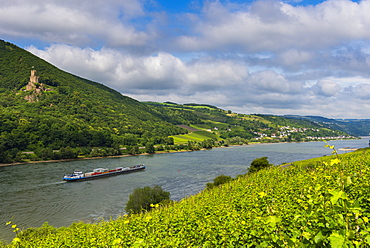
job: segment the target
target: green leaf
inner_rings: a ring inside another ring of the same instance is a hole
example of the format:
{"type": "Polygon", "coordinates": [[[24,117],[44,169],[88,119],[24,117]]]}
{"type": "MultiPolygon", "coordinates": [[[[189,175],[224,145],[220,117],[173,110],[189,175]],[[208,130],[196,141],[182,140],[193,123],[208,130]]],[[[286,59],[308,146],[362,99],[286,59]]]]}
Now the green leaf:
{"type": "Polygon", "coordinates": [[[316,244],[321,243],[324,239],[325,238],[321,231],[319,232],[315,235],[314,240],[316,244]]]}
{"type": "Polygon", "coordinates": [[[311,234],[308,232],[304,232],[303,231],[302,236],[308,240],[312,239],[311,238],[311,234]]]}
{"type": "Polygon", "coordinates": [[[268,223],[273,227],[274,227],[278,224],[277,223],[281,222],[281,218],[280,218],[276,216],[268,216],[267,219],[267,223],[268,223]]]}
{"type": "Polygon", "coordinates": [[[329,236],[328,240],[329,239],[331,246],[331,247],[335,248],[339,248],[343,247],[345,241],[345,237],[342,235],[336,232],[334,232],[329,236]]]}
{"type": "Polygon", "coordinates": [[[333,196],[330,198],[330,202],[331,200],[332,204],[336,204],[337,203],[339,199],[347,199],[347,196],[345,192],[336,190],[333,190],[329,193],[333,196]]]}
{"type": "Polygon", "coordinates": [[[365,238],[366,243],[370,245],[370,235],[367,235],[365,238]]]}
{"type": "Polygon", "coordinates": [[[352,183],[351,177],[349,176],[348,176],[345,181],[345,182],[344,186],[347,187],[351,185],[352,183]]]}

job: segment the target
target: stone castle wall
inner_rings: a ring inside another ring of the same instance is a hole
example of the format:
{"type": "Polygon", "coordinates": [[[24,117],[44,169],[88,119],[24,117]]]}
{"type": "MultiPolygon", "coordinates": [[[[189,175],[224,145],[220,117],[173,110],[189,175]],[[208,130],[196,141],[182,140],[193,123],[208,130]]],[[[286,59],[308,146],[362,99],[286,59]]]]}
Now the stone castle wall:
{"type": "Polygon", "coordinates": [[[31,70],[31,73],[30,80],[26,86],[26,90],[32,90],[37,88],[36,84],[40,83],[39,82],[39,78],[40,77],[36,76],[36,70],[31,70]]]}

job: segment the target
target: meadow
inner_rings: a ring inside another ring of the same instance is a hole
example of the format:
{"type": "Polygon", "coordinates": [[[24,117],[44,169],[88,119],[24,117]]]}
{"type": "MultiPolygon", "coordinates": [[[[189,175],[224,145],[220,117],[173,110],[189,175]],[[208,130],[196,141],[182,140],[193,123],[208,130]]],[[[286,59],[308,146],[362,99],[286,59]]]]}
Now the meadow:
{"type": "Polygon", "coordinates": [[[201,142],[207,139],[221,140],[217,135],[207,131],[196,131],[191,133],[182,135],[174,135],[169,137],[172,137],[174,139],[174,143],[177,144],[185,144],[189,141],[192,141],[201,142]]]}
{"type": "Polygon", "coordinates": [[[13,228],[17,235],[7,247],[366,247],[370,246],[370,226],[369,222],[370,196],[370,149],[364,149],[340,155],[336,154],[334,147],[328,147],[333,149],[333,155],[271,167],[252,174],[241,175],[226,184],[184,199],[166,206],[152,205],[152,210],[146,213],[122,216],[116,220],[103,220],[96,224],[75,223],[68,227],[55,228],[45,223],[42,227],[20,230],[15,223],[8,222],[9,228],[13,228]]]}

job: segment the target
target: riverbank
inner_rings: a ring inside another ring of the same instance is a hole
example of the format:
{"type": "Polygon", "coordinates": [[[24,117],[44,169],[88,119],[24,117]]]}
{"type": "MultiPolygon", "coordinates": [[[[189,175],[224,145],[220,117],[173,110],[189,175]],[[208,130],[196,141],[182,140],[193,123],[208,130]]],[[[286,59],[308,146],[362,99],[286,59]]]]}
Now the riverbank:
{"type": "MultiPolygon", "coordinates": [[[[142,153],[133,155],[129,154],[111,156],[97,157],[84,157],[69,159],[50,160],[34,161],[11,163],[4,164],[0,163],[0,167],[5,166],[19,165],[26,164],[48,163],[61,162],[66,162],[84,160],[94,160],[108,158],[112,158],[127,157],[145,155],[149,155],[162,154],[171,153],[190,152],[195,151],[193,150],[181,150],[175,151],[177,150],[172,150],[170,151],[158,151],[154,153],[142,153]]],[[[220,146],[222,147],[214,147],[211,149],[218,148],[225,148],[225,146],[220,146]]],[[[246,146],[244,145],[237,145],[239,146],[246,146]]],[[[199,149],[202,150],[208,150],[206,149],[199,149]]],[[[237,146],[236,145],[232,145],[235,146],[237,146]]]]}
{"type": "MultiPolygon", "coordinates": [[[[4,164],[0,163],[0,167],[7,166],[17,165],[28,164],[45,163],[62,162],[66,162],[82,160],[92,160],[108,158],[113,158],[126,157],[144,155],[153,155],[158,154],[173,153],[184,152],[188,152],[197,151],[195,150],[171,150],[169,151],[157,151],[154,153],[142,153],[133,155],[129,154],[111,156],[97,157],[82,157],[71,159],[48,160],[36,161],[19,162],[15,163],[10,163],[4,164]]],[[[212,149],[219,148],[223,148],[235,146],[244,146],[262,144],[270,144],[272,143],[260,142],[252,142],[248,144],[238,145],[222,146],[210,148],[212,149]]],[[[355,148],[345,147],[344,148],[340,148],[337,150],[342,151],[355,151],[359,148],[355,148]]],[[[279,144],[290,143],[302,143],[300,142],[278,142],[279,144]]],[[[321,141],[305,141],[308,142],[323,142],[321,141]]],[[[203,148],[199,150],[208,150],[205,148],[203,148]]]]}
{"type": "MultiPolygon", "coordinates": [[[[198,193],[204,189],[206,184],[221,174],[233,177],[243,174],[253,160],[260,157],[268,157],[270,163],[277,165],[284,163],[330,155],[332,151],[322,142],[304,142],[299,143],[288,143],[270,144],[264,143],[239,146],[232,146],[220,149],[213,149],[191,153],[186,151],[174,153],[164,153],[157,156],[127,156],[120,158],[116,158],[81,160],[59,163],[41,163],[18,166],[1,167],[0,180],[2,203],[0,218],[0,223],[5,223],[11,220],[22,229],[41,226],[46,221],[55,227],[68,226],[75,222],[95,223],[102,219],[115,219],[124,214],[124,207],[134,189],[146,186],[161,185],[165,191],[171,192],[171,199],[177,201],[198,193]],[[148,165],[145,171],[128,175],[124,175],[97,180],[69,184],[61,179],[64,174],[75,170],[90,171],[95,168],[111,168],[132,166],[138,164],[148,165]]],[[[347,147],[366,147],[368,140],[343,140],[343,141],[328,142],[338,148],[347,147]]],[[[14,234],[11,228],[5,224],[0,227],[0,239],[10,239],[14,234]]]]}
{"type": "MultiPolygon", "coordinates": [[[[360,231],[369,229],[370,224],[367,218],[367,201],[369,194],[365,189],[369,187],[368,180],[370,174],[365,162],[370,160],[369,149],[368,151],[340,155],[340,163],[328,156],[306,161],[298,161],[283,173],[279,167],[262,170],[247,177],[239,177],[222,187],[206,190],[165,207],[157,207],[145,214],[125,216],[107,221],[101,221],[97,224],[75,223],[67,227],[58,229],[46,224],[38,230],[33,229],[18,238],[18,243],[11,246],[38,247],[74,246],[79,243],[87,247],[105,246],[109,247],[120,246],[126,247],[138,244],[142,247],[165,246],[185,246],[200,247],[208,244],[227,247],[231,244],[236,247],[251,246],[263,243],[272,246],[290,244],[297,247],[302,247],[307,245],[323,247],[349,245],[356,242],[362,247],[368,247],[370,243],[366,238],[367,232],[360,231]],[[356,202],[356,214],[348,206],[356,202]],[[338,221],[338,216],[346,215],[346,221],[338,221]],[[343,188],[349,185],[352,189],[345,193],[343,188]],[[313,203],[319,207],[317,211],[312,210],[313,203]],[[194,232],[194,226],[199,227],[200,232],[194,232]],[[302,227],[310,226],[302,231],[302,227]],[[319,232],[320,238],[315,238],[319,232]],[[344,230],[342,234],[337,231],[344,230]]],[[[98,202],[104,202],[104,209],[123,196],[121,191],[136,182],[140,185],[144,180],[149,186],[160,178],[162,182],[173,183],[167,186],[172,192],[176,192],[176,186],[182,190],[188,185],[193,186],[194,182],[188,182],[192,177],[187,175],[206,175],[210,178],[209,172],[215,171],[211,164],[204,166],[192,165],[185,175],[176,172],[178,168],[173,168],[173,161],[169,161],[166,167],[152,166],[153,170],[148,173],[137,174],[129,184],[122,180],[102,180],[97,183],[68,184],[68,196],[61,200],[65,205],[65,200],[75,196],[81,197],[92,191],[98,202]],[[105,189],[112,195],[119,192],[112,202],[107,202],[96,191],[105,189]],[[178,178],[182,175],[183,180],[173,180],[175,172],[178,178]],[[164,180],[164,173],[172,180],[164,180]]],[[[82,199],[70,202],[86,205],[76,207],[76,211],[90,213],[86,206],[97,208],[99,204],[87,203],[82,199]]],[[[65,211],[71,216],[71,206],[55,209],[59,204],[54,203],[51,208],[64,220],[66,216],[65,211]]],[[[298,151],[298,156],[302,156],[297,146],[311,147],[300,144],[296,145],[283,144],[285,151],[298,151]]],[[[214,159],[221,160],[220,165],[233,157],[220,156],[214,159]]],[[[201,157],[204,164],[215,156],[201,157]]],[[[48,196],[45,192],[48,187],[42,188],[42,194],[48,196]]],[[[53,196],[59,188],[52,188],[53,196]]],[[[59,194],[58,199],[65,195],[59,194]]],[[[197,176],[194,181],[200,181],[197,176]]],[[[285,157],[291,153],[284,153],[285,157]]],[[[51,201],[44,201],[49,205],[51,201]]]]}

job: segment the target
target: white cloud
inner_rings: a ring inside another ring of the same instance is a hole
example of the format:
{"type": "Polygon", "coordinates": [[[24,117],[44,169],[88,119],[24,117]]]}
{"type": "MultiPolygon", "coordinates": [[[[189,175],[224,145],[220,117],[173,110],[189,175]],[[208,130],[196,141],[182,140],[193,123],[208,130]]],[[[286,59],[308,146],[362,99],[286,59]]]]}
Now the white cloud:
{"type": "Polygon", "coordinates": [[[186,74],[186,79],[190,86],[198,88],[202,88],[205,90],[209,89],[228,88],[240,83],[247,79],[249,76],[248,69],[245,64],[236,61],[225,59],[217,59],[209,57],[210,58],[204,58],[193,62],[188,65],[188,70],[186,74]]]}
{"type": "Polygon", "coordinates": [[[140,56],[120,53],[116,50],[110,49],[102,49],[98,51],[87,48],[83,49],[65,45],[53,45],[45,50],[40,50],[32,46],[27,49],[38,56],[39,56],[61,68],[63,68],[69,72],[97,81],[104,83],[124,93],[143,93],[148,92],[159,93],[165,90],[170,90],[177,89],[179,95],[188,95],[198,91],[211,91],[230,87],[241,82],[249,76],[247,66],[231,60],[216,60],[209,58],[193,61],[186,63],[174,56],[168,53],[161,53],[151,56],[140,56]]]}
{"type": "Polygon", "coordinates": [[[245,113],[305,114],[323,115],[329,117],[340,117],[340,114],[355,116],[357,112],[351,113],[337,110],[338,106],[345,106],[346,108],[361,109],[362,113],[370,113],[370,109],[362,108],[363,104],[362,100],[370,96],[370,88],[365,79],[357,78],[347,79],[340,83],[350,82],[352,89],[346,91],[336,82],[336,78],[318,80],[312,87],[310,83],[303,81],[293,81],[272,70],[261,70],[250,73],[247,65],[240,60],[224,59],[209,57],[185,62],[171,54],[165,53],[149,56],[136,56],[120,53],[116,50],[104,48],[98,51],[87,48],[83,49],[64,45],[54,45],[44,50],[39,50],[34,47],[29,47],[29,51],[72,73],[103,83],[133,98],[144,101],[171,101],[181,103],[197,102],[210,104],[245,113]]]}
{"type": "Polygon", "coordinates": [[[288,49],[290,50],[283,51],[279,56],[278,60],[277,60],[280,65],[281,66],[287,68],[287,69],[296,70],[302,69],[302,66],[308,63],[312,60],[314,56],[312,53],[305,51],[294,49],[288,49]]]}
{"type": "Polygon", "coordinates": [[[355,96],[361,99],[366,100],[368,101],[370,98],[370,84],[358,84],[354,89],[355,96]]]}
{"type": "Polygon", "coordinates": [[[261,90],[271,92],[281,93],[285,93],[289,92],[290,88],[289,82],[281,75],[278,75],[276,72],[272,71],[261,71],[254,74],[253,77],[252,81],[253,85],[257,90],[261,90]]]}
{"type": "Polygon", "coordinates": [[[131,0],[89,0],[74,1],[42,0],[35,2],[23,0],[5,0],[0,9],[0,35],[7,37],[33,38],[49,44],[46,48],[38,45],[28,47],[31,52],[72,73],[102,83],[138,100],[171,101],[182,103],[194,102],[210,104],[246,113],[303,114],[322,115],[328,117],[353,117],[370,115],[370,106],[366,102],[370,95],[370,50],[369,46],[370,34],[370,0],[363,0],[358,3],[347,0],[328,0],[313,6],[290,5],[286,1],[258,0],[248,4],[238,4],[227,1],[206,1],[201,12],[171,14],[144,7],[151,1],[131,0]]]}
{"type": "Polygon", "coordinates": [[[49,42],[64,43],[76,45],[98,44],[101,42],[116,46],[136,46],[146,44],[151,34],[137,30],[128,22],[131,18],[138,17],[144,14],[140,1],[136,0],[128,1],[109,0],[105,1],[92,0],[68,1],[46,0],[37,1],[17,0],[6,0],[0,7],[0,33],[12,37],[16,37],[36,39],[49,42]]]}
{"type": "Polygon", "coordinates": [[[319,95],[330,97],[337,95],[340,91],[341,90],[341,86],[336,83],[332,81],[327,79],[322,79],[324,80],[320,80],[313,86],[313,90],[319,95]]]}
{"type": "Polygon", "coordinates": [[[230,12],[224,5],[217,1],[210,4],[204,10],[204,18],[194,24],[197,35],[195,36],[188,35],[180,37],[179,44],[189,50],[222,50],[227,48],[229,50],[237,49],[248,52],[273,51],[277,51],[292,48],[306,49],[325,48],[329,46],[338,45],[353,39],[370,39],[370,34],[367,29],[370,25],[370,0],[364,0],[358,3],[347,0],[336,1],[330,0],[315,6],[301,7],[303,6],[294,7],[290,5],[271,0],[269,1],[257,1],[253,3],[251,7],[246,7],[237,11],[230,12]]]}

